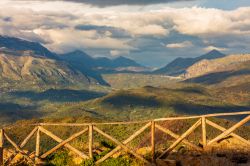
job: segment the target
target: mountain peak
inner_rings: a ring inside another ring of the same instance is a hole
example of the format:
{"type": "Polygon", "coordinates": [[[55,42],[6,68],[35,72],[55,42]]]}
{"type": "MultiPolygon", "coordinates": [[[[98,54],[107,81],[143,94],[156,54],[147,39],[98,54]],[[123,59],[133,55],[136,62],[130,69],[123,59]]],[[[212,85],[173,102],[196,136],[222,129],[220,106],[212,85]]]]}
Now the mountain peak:
{"type": "Polygon", "coordinates": [[[116,59],[122,58],[126,58],[123,56],[120,56],[116,57],[116,59]]]}
{"type": "Polygon", "coordinates": [[[224,54],[219,51],[215,49],[212,50],[205,54],[201,56],[196,58],[196,59],[200,60],[205,59],[213,59],[220,58],[225,56],[225,54],[224,54]]]}
{"type": "Polygon", "coordinates": [[[205,59],[209,60],[214,59],[225,57],[226,55],[222,53],[215,49],[212,50],[205,54],[197,57],[195,58],[180,58],[182,57],[177,58],[164,67],[154,71],[156,73],[165,74],[174,76],[183,74],[184,72],[185,74],[186,69],[191,66],[197,62],[198,62],[205,59]]]}
{"type": "Polygon", "coordinates": [[[114,59],[113,60],[113,61],[117,67],[119,66],[120,67],[124,67],[133,66],[140,67],[142,66],[133,60],[128,58],[127,58],[123,56],[120,56],[114,59]]]}
{"type": "Polygon", "coordinates": [[[219,55],[217,54],[224,55],[224,54],[219,51],[220,50],[214,49],[210,51],[206,54],[216,54],[219,55]]]}
{"type": "Polygon", "coordinates": [[[215,49],[212,50],[207,53],[221,53],[219,50],[215,49]]]}
{"type": "Polygon", "coordinates": [[[115,60],[132,60],[123,56],[119,56],[114,59],[115,60]]]}
{"type": "Polygon", "coordinates": [[[69,54],[87,54],[81,50],[77,49],[73,51],[68,53],[69,54]]]}
{"type": "Polygon", "coordinates": [[[1,36],[0,34],[0,47],[5,47],[6,49],[18,51],[33,51],[35,55],[49,58],[56,59],[57,59],[56,55],[48,50],[48,49],[43,46],[39,43],[38,42],[34,42],[18,38],[7,36],[1,36]]]}
{"type": "Polygon", "coordinates": [[[67,53],[63,54],[62,53],[60,57],[65,60],[69,58],[78,58],[74,60],[80,61],[82,60],[85,61],[90,61],[88,62],[93,63],[93,58],[89,55],[84,52],[85,51],[79,50],[74,50],[74,51],[67,53]]]}

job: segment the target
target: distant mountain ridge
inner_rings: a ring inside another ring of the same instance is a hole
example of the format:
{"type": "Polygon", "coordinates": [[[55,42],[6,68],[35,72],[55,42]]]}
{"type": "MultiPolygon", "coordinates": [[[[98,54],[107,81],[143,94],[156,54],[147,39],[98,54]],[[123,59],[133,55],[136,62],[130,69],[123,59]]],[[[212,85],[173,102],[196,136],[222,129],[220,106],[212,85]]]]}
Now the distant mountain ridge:
{"type": "Polygon", "coordinates": [[[72,62],[77,60],[79,62],[79,60],[84,61],[80,63],[84,64],[85,68],[91,68],[95,67],[96,68],[100,67],[112,69],[116,68],[125,67],[143,67],[143,66],[132,60],[121,56],[114,59],[110,59],[105,57],[94,58],[82,51],[78,50],[71,52],[59,55],[50,51],[39,43],[25,40],[18,38],[6,36],[1,36],[0,34],[0,50],[3,51],[14,54],[18,56],[22,56],[24,52],[23,51],[33,56],[39,56],[54,59],[59,59],[68,61],[72,62]],[[19,55],[18,52],[22,52],[19,55]],[[73,60],[69,60],[70,57],[73,60]]]}
{"type": "Polygon", "coordinates": [[[66,64],[61,61],[59,61],[47,58],[32,56],[28,55],[18,56],[2,53],[0,51],[0,78],[1,86],[11,87],[13,86],[22,88],[27,87],[31,88],[31,86],[36,88],[43,87],[64,87],[75,86],[77,85],[86,87],[92,84],[96,84],[97,82],[95,79],[83,74],[80,72],[71,68],[66,64]]]}
{"type": "Polygon", "coordinates": [[[80,68],[83,66],[90,68],[92,70],[102,73],[117,72],[128,71],[136,71],[136,69],[140,70],[146,69],[145,67],[130,59],[121,56],[114,59],[110,59],[105,57],[102,57],[94,58],[90,56],[84,52],[79,50],[74,51],[69,53],[59,55],[61,59],[62,59],[68,62],[79,69],[80,68]]]}
{"type": "Polygon", "coordinates": [[[35,42],[33,42],[25,40],[18,38],[6,36],[1,36],[0,34],[0,48],[7,48],[8,50],[19,51],[30,51],[35,53],[33,55],[45,57],[49,58],[56,59],[57,57],[55,53],[53,53],[39,43],[35,42]]]}
{"type": "Polygon", "coordinates": [[[243,64],[248,61],[250,61],[250,54],[243,54],[241,55],[229,55],[222,58],[213,59],[209,60],[205,59],[198,62],[188,68],[187,69],[185,75],[184,73],[185,78],[189,78],[196,77],[210,73],[212,73],[226,71],[241,69],[244,65],[243,64]]]}
{"type": "Polygon", "coordinates": [[[226,55],[216,50],[213,50],[205,54],[198,57],[192,58],[180,58],[182,57],[177,58],[164,67],[154,71],[155,74],[163,74],[173,76],[177,76],[185,73],[187,68],[191,66],[197,62],[206,59],[213,59],[220,58],[226,56],[226,55]]]}
{"type": "MultiPolygon", "coordinates": [[[[58,80],[63,79],[59,75],[73,79],[68,82],[78,82],[69,75],[67,77],[67,74],[77,73],[81,75],[80,78],[85,78],[89,81],[82,79],[82,80],[85,85],[88,81],[88,85],[92,83],[97,84],[108,85],[101,75],[103,73],[123,72],[141,70],[145,68],[141,65],[130,59],[123,57],[119,57],[114,59],[104,58],[106,57],[94,58],[92,57],[82,51],[77,50],[69,53],[60,55],[52,52],[39,43],[25,40],[13,37],[5,36],[0,36],[0,53],[1,57],[0,61],[0,75],[2,75],[1,79],[8,80],[7,76],[10,76],[9,81],[14,78],[22,78],[21,80],[28,77],[24,77],[19,73],[22,69],[22,65],[27,65],[27,63],[23,61],[24,57],[28,57],[27,59],[31,60],[30,67],[34,69],[37,65],[41,74],[33,73],[31,75],[35,76],[37,80],[40,74],[41,79],[43,77],[50,77],[57,73],[58,75],[54,77],[60,79],[55,81],[55,85],[57,81],[62,82],[58,80]],[[47,62],[51,64],[51,72],[48,66],[44,66],[49,70],[45,72],[42,65],[43,62],[47,62]],[[9,74],[5,75],[7,70],[9,70],[9,74]],[[57,72],[55,66],[59,66],[57,72]],[[13,56],[17,56],[16,57],[16,61],[12,61],[15,59],[13,56]],[[63,66],[68,72],[64,71],[63,66]],[[11,77],[11,75],[15,75],[15,77],[11,77]],[[3,77],[4,73],[5,77],[3,77]],[[63,71],[63,73],[60,72],[63,71]]],[[[30,76],[28,81],[32,80],[30,76]]]]}
{"type": "Polygon", "coordinates": [[[1,57],[0,62],[0,74],[2,76],[0,81],[9,82],[13,82],[11,75],[15,74],[15,78],[23,78],[18,81],[26,81],[31,83],[33,78],[35,80],[39,80],[45,84],[47,82],[41,80],[47,79],[54,80],[54,84],[57,85],[61,84],[62,86],[66,86],[67,82],[69,84],[73,83],[77,84],[81,84],[85,86],[92,84],[99,84],[108,85],[102,78],[100,74],[94,72],[87,68],[83,67],[80,71],[67,62],[61,59],[57,54],[52,52],[40,44],[38,43],[25,40],[13,37],[4,36],[0,36],[0,53],[1,57]],[[34,73],[30,72],[32,77],[23,77],[20,72],[27,63],[21,60],[25,58],[31,60],[30,63],[31,70],[35,68],[38,73],[34,73]],[[4,78],[2,74],[8,69],[10,74],[5,74],[4,78]],[[41,65],[46,62],[52,66],[47,66],[47,64],[41,65]],[[78,77],[82,79],[78,79],[78,77]],[[48,78],[53,77],[55,78],[48,78]],[[69,78],[69,80],[66,79],[69,78]]]}
{"type": "Polygon", "coordinates": [[[225,87],[232,85],[245,84],[249,84],[250,86],[250,54],[236,54],[232,55],[229,55],[225,57],[216,59],[208,60],[204,60],[200,61],[193,65],[188,68],[186,73],[184,74],[185,80],[186,78],[185,82],[189,82],[205,84],[212,85],[219,85],[225,87]]]}

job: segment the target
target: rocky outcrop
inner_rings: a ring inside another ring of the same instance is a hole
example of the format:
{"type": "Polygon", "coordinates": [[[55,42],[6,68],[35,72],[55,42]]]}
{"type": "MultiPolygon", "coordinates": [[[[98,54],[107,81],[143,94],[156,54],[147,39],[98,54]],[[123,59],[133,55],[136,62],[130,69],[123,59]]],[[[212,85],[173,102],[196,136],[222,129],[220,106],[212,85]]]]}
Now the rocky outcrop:
{"type": "MultiPolygon", "coordinates": [[[[85,85],[89,85],[91,82],[90,78],[84,75],[80,72],[76,70],[72,69],[66,64],[60,61],[55,60],[42,57],[30,56],[26,55],[20,56],[16,56],[3,53],[0,52],[0,79],[2,82],[25,83],[25,84],[30,83],[30,85],[34,84],[38,85],[42,84],[47,85],[56,85],[60,86],[60,85],[64,86],[78,84],[85,85]]],[[[94,84],[94,80],[93,81],[94,84]]]]}
{"type": "Polygon", "coordinates": [[[231,55],[221,58],[210,60],[203,60],[196,63],[188,68],[187,69],[185,74],[183,75],[186,79],[201,76],[206,74],[213,73],[227,71],[231,71],[244,67],[244,63],[248,61],[250,61],[250,54],[242,54],[240,55],[231,55]]]}

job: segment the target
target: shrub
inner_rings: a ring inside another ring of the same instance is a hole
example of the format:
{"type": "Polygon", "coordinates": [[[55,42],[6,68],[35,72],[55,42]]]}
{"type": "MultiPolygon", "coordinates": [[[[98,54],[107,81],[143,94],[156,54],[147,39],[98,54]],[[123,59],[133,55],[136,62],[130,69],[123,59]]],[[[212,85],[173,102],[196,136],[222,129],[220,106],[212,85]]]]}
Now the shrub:
{"type": "Polygon", "coordinates": [[[94,160],[86,159],[88,160],[83,160],[83,162],[79,165],[82,166],[94,166],[95,165],[94,160]]]}
{"type": "Polygon", "coordinates": [[[72,159],[72,157],[70,157],[67,151],[58,151],[58,152],[48,157],[48,164],[46,165],[55,166],[71,166],[73,162],[72,159]]]}
{"type": "Polygon", "coordinates": [[[134,162],[132,158],[126,157],[119,157],[117,158],[111,158],[105,161],[100,165],[103,166],[129,166],[133,165],[132,163],[134,162]]]}

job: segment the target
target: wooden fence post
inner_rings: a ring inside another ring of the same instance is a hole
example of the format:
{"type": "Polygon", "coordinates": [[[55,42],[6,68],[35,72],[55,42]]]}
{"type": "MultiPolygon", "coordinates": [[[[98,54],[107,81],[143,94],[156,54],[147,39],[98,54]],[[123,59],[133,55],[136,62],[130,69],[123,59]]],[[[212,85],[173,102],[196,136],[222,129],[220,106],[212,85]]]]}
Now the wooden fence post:
{"type": "Polygon", "coordinates": [[[159,159],[160,159],[164,156],[169,153],[180,143],[188,136],[198,127],[200,126],[201,122],[200,118],[196,123],[185,132],[171,145],[170,146],[170,147],[161,154],[158,158],[159,159]]]}
{"type": "MultiPolygon", "coordinates": [[[[151,126],[151,122],[148,123],[144,126],[138,130],[132,135],[124,141],[122,143],[125,145],[132,141],[133,140],[143,132],[149,127],[151,126]]],[[[117,146],[116,148],[111,151],[103,157],[96,162],[97,165],[104,161],[117,152],[122,148],[121,146],[117,146]]]]}
{"type": "Polygon", "coordinates": [[[155,162],[155,122],[153,121],[151,121],[151,143],[152,157],[152,162],[155,162]]]}
{"type": "MultiPolygon", "coordinates": [[[[51,132],[40,126],[39,129],[39,130],[45,134],[53,139],[60,144],[61,143],[64,141],[65,140],[63,140],[51,132]]],[[[67,142],[64,146],[73,152],[80,156],[80,157],[85,159],[86,158],[90,158],[84,154],[84,153],[73,147],[68,143],[67,142]]]]}
{"type": "Polygon", "coordinates": [[[202,136],[203,150],[206,148],[207,144],[207,140],[206,136],[207,138],[206,131],[206,118],[204,115],[201,119],[202,127],[202,136]]]}
{"type": "Polygon", "coordinates": [[[2,166],[4,163],[4,156],[3,152],[4,146],[3,148],[4,140],[4,130],[2,129],[0,129],[0,166],[2,166]]]}
{"type": "Polygon", "coordinates": [[[89,125],[89,158],[92,159],[93,159],[93,125],[89,125]]]}
{"type": "Polygon", "coordinates": [[[39,162],[40,148],[40,127],[38,127],[36,138],[36,142],[35,157],[35,164],[38,164],[39,162]]]}
{"type": "Polygon", "coordinates": [[[234,125],[230,128],[226,130],[218,136],[212,140],[208,142],[207,146],[208,145],[210,145],[229,135],[235,130],[246,123],[250,120],[250,115],[249,115],[242,120],[234,125]]]}

